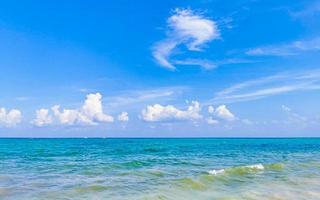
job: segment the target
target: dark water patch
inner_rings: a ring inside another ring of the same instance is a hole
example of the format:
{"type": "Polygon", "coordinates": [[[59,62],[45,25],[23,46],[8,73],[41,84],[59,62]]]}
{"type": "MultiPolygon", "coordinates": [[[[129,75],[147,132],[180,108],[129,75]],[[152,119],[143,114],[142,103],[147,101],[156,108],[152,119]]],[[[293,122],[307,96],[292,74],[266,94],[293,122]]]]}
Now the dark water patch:
{"type": "Polygon", "coordinates": [[[150,166],[150,163],[149,163],[142,161],[135,160],[131,161],[122,163],[119,165],[117,166],[122,167],[129,169],[141,168],[143,167],[150,166]]]}
{"type": "Polygon", "coordinates": [[[156,153],[164,151],[164,149],[163,148],[155,147],[146,147],[148,148],[144,148],[143,151],[149,153],[156,153]]]}

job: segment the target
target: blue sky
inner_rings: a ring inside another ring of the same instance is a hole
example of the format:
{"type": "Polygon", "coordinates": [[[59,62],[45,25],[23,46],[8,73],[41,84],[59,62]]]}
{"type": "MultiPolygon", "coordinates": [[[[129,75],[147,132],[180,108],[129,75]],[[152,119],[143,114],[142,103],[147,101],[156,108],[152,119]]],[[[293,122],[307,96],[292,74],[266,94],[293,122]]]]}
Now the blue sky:
{"type": "Polygon", "coordinates": [[[320,1],[248,1],[242,0],[229,2],[216,0],[186,1],[77,1],[77,3],[62,1],[8,1],[0,3],[0,136],[5,137],[203,137],[276,137],[299,136],[319,136],[320,126],[320,1]]]}

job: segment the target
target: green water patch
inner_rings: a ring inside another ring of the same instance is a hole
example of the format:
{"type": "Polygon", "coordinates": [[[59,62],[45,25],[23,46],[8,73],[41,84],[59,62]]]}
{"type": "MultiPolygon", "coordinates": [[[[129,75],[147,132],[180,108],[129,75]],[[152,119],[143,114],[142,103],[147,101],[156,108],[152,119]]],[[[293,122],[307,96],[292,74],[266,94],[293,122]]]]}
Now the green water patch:
{"type": "Polygon", "coordinates": [[[272,170],[279,171],[283,170],[285,166],[283,165],[285,164],[279,163],[274,163],[270,164],[264,165],[266,170],[272,170]]]}
{"type": "Polygon", "coordinates": [[[75,190],[77,193],[81,193],[96,192],[101,192],[103,191],[112,189],[113,188],[109,186],[99,185],[90,185],[92,186],[88,186],[75,188],[75,190]]]}
{"type": "Polygon", "coordinates": [[[229,182],[230,176],[229,178],[226,174],[224,175],[217,175],[219,176],[208,174],[209,173],[204,173],[199,176],[199,181],[204,184],[206,185],[219,184],[225,184],[229,182]]]}
{"type": "Polygon", "coordinates": [[[153,176],[158,177],[164,177],[165,175],[165,173],[161,171],[157,170],[149,170],[148,173],[153,176]]]}
{"type": "Polygon", "coordinates": [[[199,181],[191,178],[183,178],[176,180],[177,184],[184,189],[201,190],[205,190],[207,188],[206,185],[199,181]]]}
{"type": "Polygon", "coordinates": [[[133,169],[137,169],[149,166],[152,165],[148,162],[135,160],[131,161],[125,162],[113,164],[110,165],[110,169],[126,169],[130,170],[133,169]]]}

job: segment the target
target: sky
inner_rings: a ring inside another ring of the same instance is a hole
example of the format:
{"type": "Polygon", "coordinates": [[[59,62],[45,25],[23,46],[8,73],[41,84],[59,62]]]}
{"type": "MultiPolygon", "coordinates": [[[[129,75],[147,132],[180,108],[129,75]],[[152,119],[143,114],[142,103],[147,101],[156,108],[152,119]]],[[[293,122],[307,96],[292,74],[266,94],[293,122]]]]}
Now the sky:
{"type": "Polygon", "coordinates": [[[278,0],[263,1],[257,0],[239,0],[235,1],[203,0],[148,1],[144,0],[90,1],[19,1],[0,1],[0,137],[320,137],[320,1],[278,0]]]}

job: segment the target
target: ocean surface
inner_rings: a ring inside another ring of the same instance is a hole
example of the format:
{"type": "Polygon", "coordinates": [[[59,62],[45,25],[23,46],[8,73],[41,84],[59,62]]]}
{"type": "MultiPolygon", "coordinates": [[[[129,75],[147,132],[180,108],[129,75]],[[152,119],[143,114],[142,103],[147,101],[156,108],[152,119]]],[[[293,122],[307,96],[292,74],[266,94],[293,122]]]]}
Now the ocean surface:
{"type": "Polygon", "coordinates": [[[17,199],[21,200],[66,199],[90,199],[97,200],[102,199],[129,200],[133,199],[142,200],[152,199],[171,200],[202,200],[257,199],[261,200],[268,199],[286,199],[290,200],[297,199],[320,199],[320,139],[303,138],[297,139],[107,139],[0,139],[0,199],[5,200],[17,199]]]}

